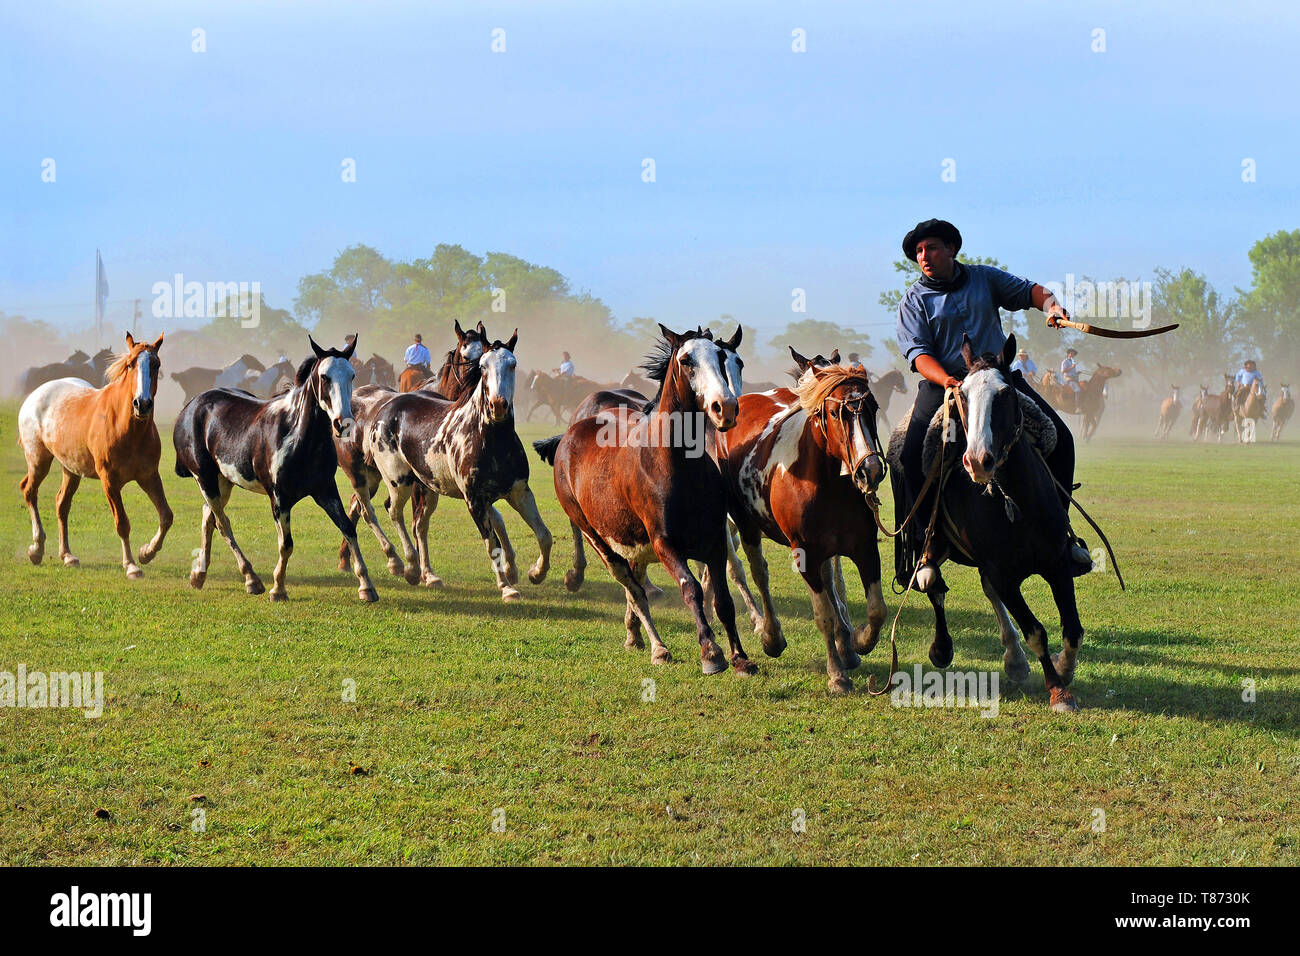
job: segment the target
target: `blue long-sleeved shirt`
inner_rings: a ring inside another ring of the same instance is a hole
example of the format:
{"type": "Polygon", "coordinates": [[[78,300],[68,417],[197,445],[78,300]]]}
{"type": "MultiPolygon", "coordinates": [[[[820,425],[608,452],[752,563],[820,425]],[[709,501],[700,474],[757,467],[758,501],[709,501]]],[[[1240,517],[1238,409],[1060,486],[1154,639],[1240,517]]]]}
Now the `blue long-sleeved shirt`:
{"type": "Polygon", "coordinates": [[[408,347],[404,354],[404,360],[408,366],[428,365],[432,359],[429,350],[421,343],[415,343],[408,347]]]}
{"type": "Polygon", "coordinates": [[[1013,312],[1032,307],[1032,282],[990,266],[965,265],[970,277],[960,289],[947,293],[930,290],[918,281],[909,288],[899,306],[897,341],[913,371],[919,355],[929,355],[937,360],[950,375],[960,379],[967,373],[961,350],[963,334],[969,336],[976,354],[1000,352],[1006,340],[999,313],[999,307],[1013,312]]]}

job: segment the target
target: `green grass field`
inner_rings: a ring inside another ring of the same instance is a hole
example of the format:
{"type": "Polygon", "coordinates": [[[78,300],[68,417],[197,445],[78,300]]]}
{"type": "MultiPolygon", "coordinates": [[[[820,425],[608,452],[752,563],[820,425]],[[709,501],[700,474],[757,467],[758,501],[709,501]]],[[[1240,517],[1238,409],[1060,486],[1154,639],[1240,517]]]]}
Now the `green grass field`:
{"type": "MultiPolygon", "coordinates": [[[[987,720],[971,709],[894,709],[887,698],[827,695],[824,646],[813,625],[805,589],[775,545],[767,548],[789,647],[781,659],[764,658],[758,638],[741,631],[761,670],[756,679],[701,675],[693,629],[674,589],[655,613],[678,664],[652,669],[647,653],[623,650],[623,594],[597,562],[578,596],[562,588],[572,545],[545,467],[533,459],[533,487],[556,540],[551,577],[510,607],[498,600],[482,546],[460,501],[443,501],[430,534],[444,591],[421,590],[389,575],[368,529],[359,538],[382,599],[371,606],[357,601],[354,577],[336,570],[337,533],[310,500],[296,507],[287,605],[248,595],[220,536],[204,591],[186,585],[201,510],[194,482],[173,476],[169,421],[164,426],[163,472],[177,524],[142,581],[126,581],[106,504],[97,485],[84,481],[71,514],[76,570],[58,563],[54,521],[57,469],[41,490],[49,541],[43,566],[28,563],[29,521],[16,485],[23,472],[12,401],[1,413],[0,587],[6,595],[0,670],[103,671],[107,704],[99,720],[65,709],[0,709],[0,864],[788,864],[1290,864],[1300,863],[1300,532],[1300,446],[1099,441],[1080,450],[1081,499],[1113,539],[1129,588],[1121,594],[1113,575],[1082,578],[1077,591],[1086,633],[1073,690],[1083,709],[1077,716],[1050,715],[1038,666],[1025,692],[1004,685],[1000,716],[987,720]],[[1243,702],[1243,678],[1255,681],[1256,700],[1243,702]],[[654,702],[643,702],[643,679],[655,680],[654,702]],[[356,703],[343,701],[344,681],[355,681],[356,703]],[[207,829],[195,833],[194,809],[203,809],[207,829]]],[[[949,610],[958,670],[1001,670],[996,624],[972,571],[949,567],[949,610]]],[[[269,584],[276,542],[266,498],[236,490],[230,513],[239,542],[269,584]]],[[[901,664],[925,663],[932,630],[928,602],[913,596],[900,621],[901,664]]],[[[132,485],[125,496],[137,548],[156,528],[149,501],[132,485]]],[[[1059,629],[1045,584],[1032,581],[1026,595],[1059,647],[1059,629]]],[[[521,519],[502,505],[523,569],[537,552],[521,519]]],[[[854,677],[887,675],[885,639],[854,677]]],[[[849,590],[855,623],[866,619],[861,590],[849,590]]],[[[526,441],[559,430],[526,425],[526,441]]]]}

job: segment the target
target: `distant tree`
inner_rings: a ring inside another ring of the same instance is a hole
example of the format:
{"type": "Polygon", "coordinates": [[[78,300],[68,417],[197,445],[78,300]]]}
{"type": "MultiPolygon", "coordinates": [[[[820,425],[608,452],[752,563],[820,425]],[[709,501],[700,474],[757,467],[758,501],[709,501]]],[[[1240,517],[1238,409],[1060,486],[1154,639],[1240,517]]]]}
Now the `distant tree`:
{"type": "Polygon", "coordinates": [[[770,340],[770,346],[779,352],[778,358],[788,358],[788,347],[792,346],[802,354],[810,357],[819,353],[828,355],[837,347],[845,360],[850,352],[858,352],[864,363],[874,351],[874,347],[866,333],[830,322],[812,319],[803,319],[788,324],[783,331],[770,340]]]}
{"type": "MultiPolygon", "coordinates": [[[[263,296],[259,296],[259,310],[254,312],[248,302],[240,303],[238,296],[231,296],[218,308],[225,314],[214,318],[195,331],[208,340],[241,353],[245,352],[264,357],[271,353],[284,354],[291,358],[300,359],[309,354],[308,331],[288,310],[272,308],[263,296]],[[248,325],[256,316],[256,325],[248,325]]],[[[332,344],[341,347],[343,334],[339,334],[336,342],[318,339],[322,346],[328,347],[332,344]]]]}
{"type": "Polygon", "coordinates": [[[373,248],[363,245],[354,245],[339,253],[329,271],[305,276],[299,282],[294,312],[323,339],[341,339],[347,333],[360,330],[373,330],[391,308],[391,296],[398,293],[401,280],[390,262],[373,248]]]}
{"type": "MultiPolygon", "coordinates": [[[[1238,290],[1242,312],[1242,343],[1263,366],[1271,364],[1283,377],[1281,381],[1293,380],[1300,365],[1300,262],[1300,229],[1291,231],[1280,231],[1256,242],[1248,252],[1252,267],[1252,288],[1248,291],[1238,290]]],[[[1265,371],[1267,379],[1276,380],[1265,371]]]]}
{"type": "Polygon", "coordinates": [[[1221,296],[1203,275],[1185,267],[1177,272],[1162,268],[1155,269],[1152,324],[1156,326],[1177,323],[1181,326],[1173,332],[1138,340],[1132,344],[1135,364],[1140,364],[1154,389],[1162,391],[1170,384],[1192,385],[1206,384],[1217,391],[1221,384],[1221,373],[1232,371],[1240,359],[1241,307],[1235,298],[1221,296]]]}

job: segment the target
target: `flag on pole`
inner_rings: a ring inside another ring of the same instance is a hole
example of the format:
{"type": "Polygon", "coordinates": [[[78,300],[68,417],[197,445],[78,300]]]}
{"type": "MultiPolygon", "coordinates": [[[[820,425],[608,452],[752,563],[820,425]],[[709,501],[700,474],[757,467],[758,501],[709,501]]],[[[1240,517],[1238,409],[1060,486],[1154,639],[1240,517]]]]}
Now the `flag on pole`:
{"type": "Polygon", "coordinates": [[[97,262],[96,267],[96,326],[97,346],[102,345],[102,328],[105,304],[109,292],[109,288],[100,252],[97,248],[96,255],[97,262]]]}

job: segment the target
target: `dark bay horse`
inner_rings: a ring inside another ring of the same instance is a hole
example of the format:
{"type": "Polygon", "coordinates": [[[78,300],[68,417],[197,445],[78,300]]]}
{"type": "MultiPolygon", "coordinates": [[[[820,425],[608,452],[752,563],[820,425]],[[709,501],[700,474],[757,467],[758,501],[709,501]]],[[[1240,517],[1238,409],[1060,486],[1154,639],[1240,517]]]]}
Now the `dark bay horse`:
{"type": "Polygon", "coordinates": [[[397,379],[394,366],[377,354],[373,353],[371,357],[364,363],[353,362],[355,374],[354,384],[358,387],[373,384],[393,388],[397,387],[397,379]]]}
{"type": "Polygon", "coordinates": [[[878,404],[880,417],[884,422],[886,429],[890,428],[887,412],[892,394],[907,394],[907,389],[903,374],[896,368],[880,376],[872,376],[871,383],[874,397],[878,404]]]}
{"type": "MultiPolygon", "coordinates": [[[[625,591],[626,648],[643,648],[642,627],[650,637],[652,664],[672,661],[651,617],[645,586],[646,566],[657,559],[680,585],[684,602],[695,618],[702,668],[707,675],[727,670],[727,661],[716,642],[704,610],[704,591],[690,570],[689,560],[704,561],[714,583],[714,608],[728,635],[736,674],[753,674],[758,669],[747,658],[735,627],[735,608],[726,584],[727,538],[727,490],[718,466],[702,445],[704,417],[721,433],[736,422],[737,398],[726,372],[726,354],[714,341],[690,329],[680,335],[660,325],[664,343],[659,392],[639,414],[599,415],[578,420],[564,434],[533,444],[542,458],[555,466],[554,481],[558,500],[570,519],[575,541],[586,539],[625,591]]],[[[575,564],[565,577],[580,582],[587,563],[580,547],[575,545],[575,564]]]]}
{"type": "Polygon", "coordinates": [[[217,527],[234,554],[249,594],[261,594],[265,588],[235,540],[225,508],[234,486],[269,496],[279,541],[279,557],[269,598],[286,601],[285,574],[293,546],[290,522],[291,508],[308,495],[323,509],[348,541],[362,601],[378,601],[361,554],[353,525],[343,507],[335,481],[337,461],[332,435],[344,435],[354,426],[351,398],[354,371],[349,361],[356,345],[355,339],[343,350],[321,348],[309,337],[313,354],[298,367],[294,388],[267,402],[238,389],[219,388],[207,391],[185,404],[173,429],[177,475],[195,478],[204,501],[200,552],[191,571],[190,585],[198,590],[206,582],[213,530],[217,527]]]}
{"type": "Polygon", "coordinates": [[[173,520],[158,470],[162,447],[153,415],[163,335],[152,344],[135,342],[129,332],[125,338],[127,350],[108,367],[109,384],[99,389],[80,378],[64,378],[42,384],[23,401],[18,414],[19,440],[27,462],[27,474],[19,483],[32,517],[33,541],[27,554],[35,565],[43,559],[45,535],[38,510],[37,493],[53,462],[58,460],[63,475],[56,501],[59,535],[59,555],[66,566],[80,564],[70,551],[67,523],[73,496],[84,476],[100,479],[122,546],[122,564],[129,580],[143,577],[130,546],[130,522],[122,503],[121,487],[135,480],[157,508],[159,524],[156,534],[138,553],[139,564],[147,564],[158,552],[173,520]]]}
{"type": "Polygon", "coordinates": [[[389,511],[406,548],[412,548],[402,518],[405,503],[419,487],[425,500],[415,520],[415,547],[419,581],[431,587],[442,583],[432,570],[428,540],[428,523],[441,495],[462,499],[484,543],[503,602],[519,601],[518,576],[500,515],[492,505],[504,497],[521,516],[537,536],[540,554],[528,574],[531,583],[540,584],[548,573],[552,540],[528,484],[529,468],[524,448],[515,431],[513,400],[516,362],[513,351],[518,339],[517,330],[508,342],[493,341],[467,371],[454,401],[425,389],[384,397],[361,389],[364,420],[361,455],[353,455],[351,476],[358,499],[366,498],[382,480],[389,497],[389,511]]]}
{"type": "Polygon", "coordinates": [[[97,364],[106,351],[111,357],[111,350],[102,350],[94,360],[82,350],[75,350],[66,361],[28,368],[20,378],[19,389],[21,394],[27,395],[44,383],[63,378],[76,378],[99,384],[105,384],[102,379],[103,366],[97,364]]]}
{"type": "Polygon", "coordinates": [[[859,666],[859,653],[868,653],[876,643],[885,615],[874,515],[864,496],[873,495],[885,473],[876,427],[877,409],[866,370],[860,365],[847,368],[824,360],[818,365],[791,349],[801,375],[795,389],[740,396],[737,426],[717,438],[730,493],[730,505],[763,605],[763,646],[768,655],[777,656],[786,647],[770,592],[768,572],[761,544],[764,536],[793,551],[796,567],[809,589],[816,623],[826,642],[828,683],[832,692],[852,692],[853,684],[846,672],[859,666]],[[834,557],[847,555],[858,568],[868,603],[868,624],[854,633],[846,605],[837,592],[834,557]]]}
{"type": "MultiPolygon", "coordinates": [[[[1026,658],[1008,614],[1015,619],[1040,662],[1054,713],[1076,711],[1078,706],[1066,687],[1072,680],[1083,629],[1077,612],[1066,509],[1043,457],[1056,442],[1055,427],[1031,398],[1018,392],[1010,380],[1010,364],[1017,352],[1013,334],[999,355],[974,356],[967,339],[962,350],[969,370],[959,389],[947,396],[951,418],[948,429],[937,427],[942,407],[926,440],[925,466],[942,455],[942,477],[938,497],[939,514],[930,551],[936,563],[917,572],[918,586],[927,593],[935,613],[936,629],[929,656],[935,667],[946,667],[952,660],[953,648],[944,613],[945,585],[937,568],[947,559],[979,569],[982,586],[997,615],[1004,647],[1004,668],[1011,681],[1022,684],[1029,674],[1026,658]],[[1060,615],[1064,641],[1060,655],[1049,656],[1047,632],[1021,596],[1022,583],[1035,573],[1047,580],[1060,615]],[[932,570],[932,578],[922,584],[920,574],[932,570]]],[[[892,434],[889,454],[896,502],[905,497],[900,453],[908,424],[906,416],[892,434]]],[[[904,535],[897,536],[896,548],[904,548],[904,535]]]]}

